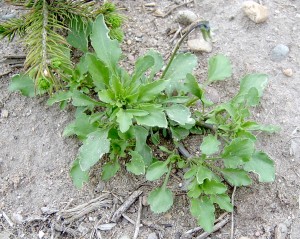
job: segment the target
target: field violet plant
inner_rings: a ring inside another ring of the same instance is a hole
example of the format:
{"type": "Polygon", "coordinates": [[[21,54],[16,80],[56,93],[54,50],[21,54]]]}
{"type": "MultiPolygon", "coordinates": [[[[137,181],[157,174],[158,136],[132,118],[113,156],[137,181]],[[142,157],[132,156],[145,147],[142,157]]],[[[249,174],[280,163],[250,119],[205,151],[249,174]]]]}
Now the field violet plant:
{"type": "MultiPolygon", "coordinates": [[[[117,40],[111,40],[103,15],[99,15],[92,26],[90,38],[93,51],[84,51],[80,60],[73,72],[66,90],[57,92],[49,99],[48,104],[60,103],[62,108],[70,101],[77,109],[74,121],[67,126],[64,132],[64,136],[76,135],[83,142],[70,171],[74,184],[80,188],[88,181],[91,168],[101,160],[104,160],[101,175],[102,180],[110,180],[125,163],[127,171],[139,177],[144,177],[149,181],[160,180],[161,184],[149,193],[148,200],[151,210],[156,213],[166,212],[173,205],[174,195],[168,185],[171,171],[175,168],[184,171],[184,179],[187,184],[186,196],[189,200],[191,213],[206,231],[212,231],[215,219],[215,207],[230,212],[234,209],[227,191],[233,187],[247,186],[252,183],[251,172],[257,174],[259,182],[270,182],[274,180],[274,162],[265,152],[256,149],[256,132],[263,131],[271,133],[278,129],[273,126],[264,126],[250,119],[250,108],[258,105],[267,83],[267,76],[263,74],[248,74],[240,80],[240,88],[231,100],[217,105],[209,101],[205,95],[205,87],[228,78],[232,75],[230,61],[224,55],[217,55],[209,58],[207,79],[201,86],[193,74],[193,70],[197,65],[197,57],[190,53],[176,53],[186,36],[193,30],[201,30],[205,37],[209,37],[209,22],[197,22],[192,24],[177,44],[171,57],[166,66],[161,55],[153,49],[137,60],[132,74],[128,73],[119,63],[122,53],[117,40]],[[184,147],[184,140],[191,135],[199,135],[199,155],[190,155],[184,147]],[[154,152],[162,151],[166,158],[156,158],[154,152]]],[[[77,41],[86,41],[78,37],[77,41]]],[[[72,43],[75,47],[79,42],[72,43]]]]}

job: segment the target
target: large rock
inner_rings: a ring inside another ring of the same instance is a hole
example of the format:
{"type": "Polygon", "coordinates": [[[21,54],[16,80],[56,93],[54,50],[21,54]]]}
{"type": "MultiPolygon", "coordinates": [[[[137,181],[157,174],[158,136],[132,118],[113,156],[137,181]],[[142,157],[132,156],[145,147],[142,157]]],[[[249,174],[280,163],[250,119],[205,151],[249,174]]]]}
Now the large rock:
{"type": "Polygon", "coordinates": [[[247,1],[243,2],[243,10],[246,15],[254,22],[256,23],[260,23],[264,22],[268,19],[269,13],[268,8],[253,1],[247,1]]]}

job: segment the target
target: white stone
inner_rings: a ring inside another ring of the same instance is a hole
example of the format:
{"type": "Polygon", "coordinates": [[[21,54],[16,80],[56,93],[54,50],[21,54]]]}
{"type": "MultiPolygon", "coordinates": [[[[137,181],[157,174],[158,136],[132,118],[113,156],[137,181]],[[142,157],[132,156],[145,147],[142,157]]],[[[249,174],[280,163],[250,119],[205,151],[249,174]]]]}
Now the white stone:
{"type": "Polygon", "coordinates": [[[268,8],[253,1],[246,1],[244,2],[243,3],[243,10],[245,14],[249,17],[249,19],[256,23],[260,23],[264,22],[268,19],[269,13],[268,8]]]}
{"type": "Polygon", "coordinates": [[[289,77],[291,77],[293,74],[293,70],[290,68],[286,68],[288,69],[284,69],[282,70],[283,74],[289,77]]]}
{"type": "Polygon", "coordinates": [[[39,239],[42,239],[44,237],[45,233],[43,231],[39,231],[38,235],[39,239]]]}
{"type": "Polygon", "coordinates": [[[1,112],[1,117],[3,118],[7,118],[9,116],[9,112],[7,110],[3,109],[1,112]]]}
{"type": "Polygon", "coordinates": [[[181,10],[183,11],[179,11],[176,18],[176,22],[177,22],[184,25],[188,25],[197,20],[198,17],[197,16],[195,13],[189,10],[181,10]]]}
{"type": "Polygon", "coordinates": [[[190,49],[191,50],[195,52],[205,52],[210,53],[212,50],[212,43],[203,39],[191,39],[193,40],[188,40],[187,44],[190,49]]]}

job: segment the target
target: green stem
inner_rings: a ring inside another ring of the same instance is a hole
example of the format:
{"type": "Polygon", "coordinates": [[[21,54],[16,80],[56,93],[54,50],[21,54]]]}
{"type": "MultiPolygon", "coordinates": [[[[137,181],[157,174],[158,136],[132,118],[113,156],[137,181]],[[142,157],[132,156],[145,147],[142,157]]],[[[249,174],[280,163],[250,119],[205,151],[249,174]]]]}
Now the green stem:
{"type": "Polygon", "coordinates": [[[163,184],[162,187],[163,188],[165,189],[167,185],[170,175],[172,167],[172,165],[170,165],[169,168],[168,172],[166,176],[163,184]]]}
{"type": "Polygon", "coordinates": [[[177,52],[185,39],[194,29],[199,27],[202,28],[204,27],[208,32],[209,30],[208,22],[206,21],[197,21],[193,23],[188,27],[188,28],[184,34],[177,43],[175,47],[174,48],[173,52],[169,61],[165,69],[162,74],[162,79],[164,78],[176,55],[177,52]]]}

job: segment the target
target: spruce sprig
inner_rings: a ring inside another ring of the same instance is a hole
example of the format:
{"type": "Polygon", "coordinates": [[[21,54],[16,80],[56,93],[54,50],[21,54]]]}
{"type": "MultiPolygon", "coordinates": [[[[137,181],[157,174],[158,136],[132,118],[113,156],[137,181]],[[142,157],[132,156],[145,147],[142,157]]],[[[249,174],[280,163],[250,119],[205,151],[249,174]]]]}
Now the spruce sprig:
{"type": "Polygon", "coordinates": [[[41,84],[45,91],[45,85],[49,87],[47,91],[51,93],[54,90],[61,88],[70,77],[72,70],[72,63],[70,57],[70,50],[71,46],[67,43],[66,36],[71,22],[75,19],[79,18],[88,25],[99,13],[107,13],[108,24],[113,31],[116,32],[115,37],[121,39],[122,35],[120,28],[123,18],[115,12],[116,8],[112,3],[104,3],[99,7],[95,1],[75,0],[7,0],[6,2],[16,6],[22,6],[28,11],[19,18],[14,18],[0,23],[0,38],[6,37],[11,41],[16,35],[20,36],[26,48],[27,54],[24,66],[27,74],[33,79],[38,88],[41,84]]]}

